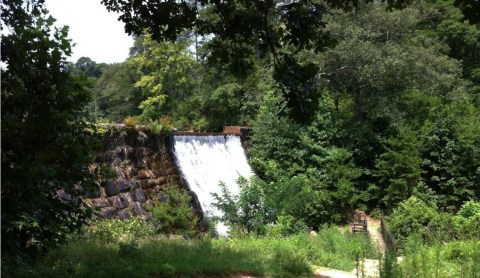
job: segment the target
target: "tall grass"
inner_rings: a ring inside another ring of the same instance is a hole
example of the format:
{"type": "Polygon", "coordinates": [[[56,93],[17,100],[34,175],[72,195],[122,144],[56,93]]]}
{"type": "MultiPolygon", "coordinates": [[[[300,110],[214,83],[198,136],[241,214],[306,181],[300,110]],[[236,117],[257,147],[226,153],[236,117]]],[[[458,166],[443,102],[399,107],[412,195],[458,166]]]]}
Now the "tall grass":
{"type": "Polygon", "coordinates": [[[480,278],[480,240],[458,241],[445,243],[439,242],[432,245],[423,245],[419,239],[412,238],[407,241],[405,251],[405,255],[401,262],[396,263],[394,259],[387,257],[383,268],[381,272],[381,277],[402,278],[418,277],[421,278],[451,278],[455,277],[474,278],[480,278]]]}
{"type": "Polygon", "coordinates": [[[258,276],[281,277],[312,277],[313,265],[323,266],[351,271],[355,268],[355,261],[359,253],[374,256],[372,245],[363,236],[347,233],[342,235],[334,228],[324,228],[315,238],[304,234],[287,237],[252,237],[186,240],[181,238],[174,239],[163,237],[146,237],[132,241],[107,242],[90,238],[78,239],[63,247],[50,252],[40,259],[34,266],[23,268],[9,275],[16,277],[193,277],[213,275],[220,276],[238,273],[243,273],[258,276]]]}

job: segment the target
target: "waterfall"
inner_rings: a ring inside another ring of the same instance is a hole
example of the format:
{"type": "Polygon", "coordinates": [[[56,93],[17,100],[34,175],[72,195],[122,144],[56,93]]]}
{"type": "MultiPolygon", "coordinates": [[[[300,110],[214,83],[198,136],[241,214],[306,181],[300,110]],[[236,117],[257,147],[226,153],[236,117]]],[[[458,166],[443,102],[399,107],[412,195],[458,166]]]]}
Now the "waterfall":
{"type": "MultiPolygon", "coordinates": [[[[191,190],[195,192],[202,206],[203,211],[212,216],[222,216],[222,212],[212,206],[213,200],[212,193],[222,194],[218,183],[224,182],[229,191],[235,195],[239,193],[239,188],[236,181],[240,176],[248,178],[253,175],[240,140],[239,136],[227,135],[229,136],[221,135],[199,136],[189,135],[174,135],[174,153],[176,161],[182,175],[189,185],[191,190]]],[[[229,229],[220,221],[217,225],[217,233],[220,235],[226,235],[229,229]]]]}

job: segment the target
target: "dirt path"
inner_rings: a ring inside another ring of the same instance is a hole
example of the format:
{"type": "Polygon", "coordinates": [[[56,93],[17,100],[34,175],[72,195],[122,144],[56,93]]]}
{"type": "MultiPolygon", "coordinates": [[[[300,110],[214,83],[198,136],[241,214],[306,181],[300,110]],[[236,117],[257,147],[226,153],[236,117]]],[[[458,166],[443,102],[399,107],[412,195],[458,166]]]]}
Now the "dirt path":
{"type": "Polygon", "coordinates": [[[348,272],[339,270],[322,267],[320,267],[315,270],[314,274],[315,274],[314,278],[356,278],[356,270],[351,271],[353,272],[348,272]]]}
{"type": "MultiPolygon", "coordinates": [[[[357,269],[355,269],[350,272],[341,271],[339,270],[321,267],[317,268],[315,272],[315,278],[354,278],[358,277],[367,278],[375,278],[379,277],[379,260],[365,259],[361,264],[359,268],[360,270],[357,277],[357,269]]],[[[380,253],[383,255],[385,254],[385,244],[380,229],[381,225],[380,220],[376,220],[367,215],[366,216],[367,224],[367,228],[371,239],[373,244],[376,245],[380,253]]]]}
{"type": "Polygon", "coordinates": [[[367,215],[366,214],[367,224],[367,228],[371,239],[373,244],[377,245],[379,251],[383,256],[385,253],[385,245],[382,234],[380,229],[381,225],[380,220],[376,220],[367,215]]]}

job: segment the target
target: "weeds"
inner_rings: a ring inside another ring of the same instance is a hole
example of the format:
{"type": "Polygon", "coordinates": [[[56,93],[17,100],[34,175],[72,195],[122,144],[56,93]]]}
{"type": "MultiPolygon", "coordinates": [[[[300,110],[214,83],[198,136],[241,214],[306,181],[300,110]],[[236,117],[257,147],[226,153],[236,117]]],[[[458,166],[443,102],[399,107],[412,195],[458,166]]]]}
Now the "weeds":
{"type": "MultiPolygon", "coordinates": [[[[364,249],[369,246],[363,241],[364,237],[347,233],[342,235],[334,228],[325,228],[318,232],[318,236],[313,237],[303,234],[286,237],[264,237],[246,236],[239,238],[203,238],[192,240],[166,238],[165,236],[140,236],[137,222],[123,224],[121,233],[105,232],[85,236],[47,254],[33,267],[20,269],[14,277],[183,277],[195,277],[199,275],[227,275],[235,273],[246,273],[256,276],[281,277],[307,277],[313,274],[313,265],[323,266],[351,271],[355,267],[356,254],[366,254],[370,251],[364,249]],[[131,238],[127,233],[135,233],[137,236],[134,241],[126,240],[131,238]]],[[[109,231],[113,224],[109,223],[105,229],[100,229],[97,222],[97,229],[109,231]]]]}
{"type": "Polygon", "coordinates": [[[398,264],[395,258],[387,257],[380,272],[380,277],[403,278],[417,277],[422,278],[451,278],[455,277],[476,278],[480,277],[479,269],[480,261],[480,241],[476,240],[451,242],[445,243],[438,242],[433,245],[424,245],[416,238],[411,238],[407,244],[404,259],[398,264]]]}

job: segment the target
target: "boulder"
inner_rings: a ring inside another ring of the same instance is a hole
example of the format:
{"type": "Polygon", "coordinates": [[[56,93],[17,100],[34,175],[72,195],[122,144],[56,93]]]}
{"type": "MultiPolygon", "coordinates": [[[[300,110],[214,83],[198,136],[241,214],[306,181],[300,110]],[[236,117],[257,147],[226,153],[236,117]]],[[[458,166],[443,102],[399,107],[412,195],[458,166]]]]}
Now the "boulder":
{"type": "Polygon", "coordinates": [[[131,217],[130,212],[129,214],[128,209],[124,209],[117,212],[117,218],[121,219],[122,220],[127,219],[131,217]]]}
{"type": "Polygon", "coordinates": [[[166,177],[160,177],[156,179],[155,180],[155,184],[158,185],[163,185],[167,183],[167,181],[166,177]]]}
{"type": "Polygon", "coordinates": [[[106,185],[105,190],[107,196],[112,196],[116,194],[117,193],[116,188],[115,181],[111,179],[112,180],[108,180],[106,185]]]}
{"type": "Polygon", "coordinates": [[[106,197],[107,193],[106,195],[106,191],[104,187],[100,187],[99,189],[100,195],[99,197],[106,197]]]}
{"type": "Polygon", "coordinates": [[[112,203],[114,207],[118,209],[122,209],[128,207],[129,204],[127,200],[123,198],[119,195],[111,197],[109,199],[112,203]]]}
{"type": "Polygon", "coordinates": [[[145,179],[154,177],[154,175],[152,171],[150,170],[140,170],[137,177],[140,179],[145,179]]]}
{"type": "Polygon", "coordinates": [[[145,202],[147,198],[146,199],[146,195],[145,192],[141,189],[136,189],[135,192],[135,198],[136,202],[145,202]]]}
{"type": "Polygon", "coordinates": [[[137,216],[139,216],[145,214],[146,210],[143,203],[137,202],[135,202],[132,207],[132,213],[137,216]]]}
{"type": "Polygon", "coordinates": [[[130,192],[126,192],[124,193],[120,193],[119,195],[130,204],[133,204],[135,202],[134,198],[134,194],[133,194],[130,192]]]}
{"type": "Polygon", "coordinates": [[[110,204],[107,199],[101,198],[95,198],[97,199],[92,199],[92,204],[97,207],[106,207],[110,206],[110,204]]]}
{"type": "Polygon", "coordinates": [[[119,166],[117,166],[116,165],[115,170],[117,174],[117,177],[120,177],[124,179],[126,178],[126,175],[124,169],[123,170],[122,165],[124,161],[122,161],[119,166]]]}
{"type": "Polygon", "coordinates": [[[133,177],[138,175],[138,173],[137,169],[131,166],[127,166],[125,170],[126,176],[128,180],[131,180],[133,177]]]}
{"type": "Polygon", "coordinates": [[[132,160],[136,157],[135,156],[134,148],[128,145],[124,146],[123,150],[125,158],[125,159],[132,160]]]}
{"type": "Polygon", "coordinates": [[[126,180],[121,178],[117,180],[117,187],[119,192],[124,192],[130,190],[130,182],[129,182],[126,180]]]}
{"type": "Polygon", "coordinates": [[[96,214],[103,218],[110,218],[114,217],[116,210],[114,208],[110,207],[103,207],[105,208],[101,208],[98,212],[97,210],[96,214]]]}
{"type": "Polygon", "coordinates": [[[142,189],[146,189],[149,188],[149,180],[145,179],[143,179],[139,181],[140,185],[141,190],[142,189]]]}
{"type": "Polygon", "coordinates": [[[148,188],[154,188],[156,184],[156,180],[152,179],[149,179],[148,182],[148,188]]]}
{"type": "Polygon", "coordinates": [[[151,170],[152,168],[152,161],[150,157],[146,157],[142,160],[144,160],[145,169],[151,170]]]}

